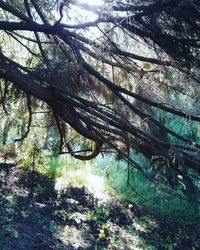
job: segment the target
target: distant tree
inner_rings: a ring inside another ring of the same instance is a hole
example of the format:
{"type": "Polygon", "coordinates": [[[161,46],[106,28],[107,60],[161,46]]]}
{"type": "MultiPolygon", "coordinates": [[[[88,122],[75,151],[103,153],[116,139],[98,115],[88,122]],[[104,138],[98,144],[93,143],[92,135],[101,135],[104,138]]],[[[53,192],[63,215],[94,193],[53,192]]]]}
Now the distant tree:
{"type": "Polygon", "coordinates": [[[11,86],[23,92],[23,98],[27,98],[28,110],[30,114],[27,131],[23,135],[23,139],[27,136],[31,126],[32,109],[35,98],[47,104],[55,118],[60,137],[60,153],[68,152],[76,158],[86,160],[92,159],[102,152],[113,150],[123,159],[144,174],[147,178],[151,178],[147,171],[142,168],[131,156],[131,150],[142,153],[160,167],[163,163],[177,174],[194,175],[200,175],[199,131],[200,127],[199,103],[200,29],[200,8],[199,1],[185,0],[180,1],[174,0],[107,1],[101,6],[92,6],[75,0],[63,1],[25,0],[11,1],[13,0],[0,1],[0,39],[1,45],[0,60],[1,100],[4,110],[11,86]],[[88,155],[75,152],[66,133],[66,126],[73,128],[77,133],[95,144],[94,151],[88,155]],[[189,128],[184,134],[181,128],[189,128]],[[86,18],[92,14],[93,20],[86,18]]]}

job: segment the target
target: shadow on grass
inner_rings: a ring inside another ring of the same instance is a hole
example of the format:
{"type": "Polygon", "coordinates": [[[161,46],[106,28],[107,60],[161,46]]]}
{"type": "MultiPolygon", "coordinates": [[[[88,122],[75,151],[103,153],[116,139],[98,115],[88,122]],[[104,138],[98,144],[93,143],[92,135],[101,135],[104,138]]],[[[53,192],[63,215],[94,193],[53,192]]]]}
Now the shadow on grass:
{"type": "Polygon", "coordinates": [[[99,249],[114,249],[112,250],[126,249],[200,249],[200,243],[198,231],[191,225],[185,226],[174,220],[169,218],[159,218],[141,207],[135,205],[112,200],[109,204],[99,204],[97,200],[83,188],[71,187],[64,191],[58,195],[54,189],[54,177],[48,177],[35,172],[30,172],[10,164],[0,164],[0,249],[11,250],[25,250],[68,249],[90,250],[99,249]]]}
{"type": "Polygon", "coordinates": [[[54,202],[56,197],[53,188],[53,182],[50,186],[50,182],[37,173],[30,172],[26,174],[24,174],[23,170],[11,164],[0,164],[0,193],[1,191],[0,200],[0,249],[10,250],[27,249],[74,249],[73,247],[64,245],[60,239],[55,235],[55,225],[53,222],[52,211],[53,207],[45,202],[43,203],[45,197],[52,195],[51,201],[54,202]],[[42,185],[46,185],[46,188],[42,188],[42,185]]]}

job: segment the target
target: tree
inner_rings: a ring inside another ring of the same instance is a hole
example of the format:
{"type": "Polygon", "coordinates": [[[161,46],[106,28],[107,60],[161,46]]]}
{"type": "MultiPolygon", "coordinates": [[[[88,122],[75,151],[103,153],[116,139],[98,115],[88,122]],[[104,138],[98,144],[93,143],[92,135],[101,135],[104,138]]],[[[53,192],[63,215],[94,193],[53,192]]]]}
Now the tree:
{"type": "Polygon", "coordinates": [[[163,158],[166,165],[178,175],[192,176],[200,174],[198,134],[200,117],[198,97],[199,85],[199,77],[198,70],[200,63],[199,51],[200,31],[199,27],[200,7],[197,1],[156,0],[142,1],[107,1],[101,6],[93,6],[73,0],[69,1],[53,1],[35,0],[13,1],[0,1],[1,15],[0,25],[1,37],[0,72],[2,98],[0,98],[4,107],[10,86],[26,94],[29,117],[28,127],[22,138],[27,136],[31,126],[33,102],[35,98],[47,104],[54,116],[60,136],[60,153],[68,152],[78,159],[88,160],[107,150],[113,150],[123,159],[150,179],[150,175],[131,157],[131,150],[142,153],[151,160],[152,164],[156,162],[162,167],[163,158]],[[94,142],[96,146],[90,155],[80,155],[75,153],[66,135],[66,123],[83,137],[94,142]],[[192,125],[185,135],[169,124],[172,119],[178,120],[184,126],[192,125]],[[18,46],[22,52],[8,51],[8,43],[18,46]],[[85,20],[85,16],[79,17],[84,12],[94,14],[95,20],[85,20]]]}

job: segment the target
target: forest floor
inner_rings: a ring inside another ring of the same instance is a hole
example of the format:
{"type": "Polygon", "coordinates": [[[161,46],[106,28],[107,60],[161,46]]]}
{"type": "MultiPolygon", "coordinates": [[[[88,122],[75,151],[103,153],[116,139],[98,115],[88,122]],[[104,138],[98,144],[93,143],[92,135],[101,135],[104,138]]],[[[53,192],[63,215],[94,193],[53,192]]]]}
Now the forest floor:
{"type": "Polygon", "coordinates": [[[182,223],[173,218],[153,213],[137,205],[132,204],[120,201],[112,196],[110,200],[103,202],[90,193],[83,187],[69,187],[58,194],[54,188],[54,183],[52,179],[38,173],[25,171],[21,168],[11,164],[2,164],[0,166],[0,250],[27,250],[32,249],[36,250],[57,249],[101,250],[111,249],[115,250],[144,249],[164,249],[168,250],[175,249],[200,249],[200,230],[195,226],[191,224],[182,223]]]}

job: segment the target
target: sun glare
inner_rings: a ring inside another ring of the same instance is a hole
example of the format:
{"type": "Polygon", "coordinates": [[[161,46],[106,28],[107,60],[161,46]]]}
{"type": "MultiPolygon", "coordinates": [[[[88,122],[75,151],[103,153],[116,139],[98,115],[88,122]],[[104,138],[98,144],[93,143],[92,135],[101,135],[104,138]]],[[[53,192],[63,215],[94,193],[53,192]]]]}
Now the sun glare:
{"type": "Polygon", "coordinates": [[[90,5],[101,6],[105,3],[104,2],[103,0],[79,0],[80,3],[84,3],[90,5]]]}
{"type": "MultiPolygon", "coordinates": [[[[98,17],[98,12],[95,12],[96,8],[97,10],[105,5],[105,0],[77,0],[77,3],[82,4],[86,4],[86,6],[84,8],[76,9],[76,11],[75,15],[77,15],[78,11],[82,10],[81,11],[79,15],[80,21],[82,16],[83,19],[81,20],[87,22],[92,22],[96,20],[98,17]]],[[[95,30],[97,29],[94,28],[90,29],[90,35],[92,35],[91,30],[93,30],[93,34],[100,34],[98,33],[100,32],[95,30]]],[[[74,7],[78,7],[78,4],[77,6],[74,7]]]]}

